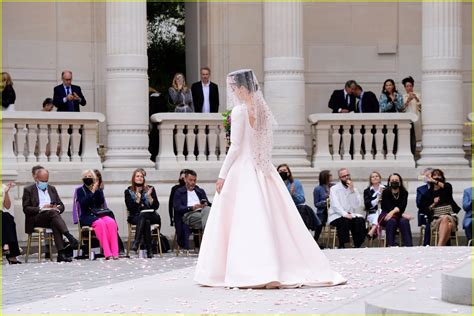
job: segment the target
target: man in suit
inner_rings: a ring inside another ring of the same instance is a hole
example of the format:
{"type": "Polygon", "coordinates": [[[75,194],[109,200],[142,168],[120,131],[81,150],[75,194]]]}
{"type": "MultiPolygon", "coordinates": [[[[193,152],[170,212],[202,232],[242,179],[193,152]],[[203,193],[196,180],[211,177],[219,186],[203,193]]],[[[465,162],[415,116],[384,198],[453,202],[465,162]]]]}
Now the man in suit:
{"type": "Polygon", "coordinates": [[[191,170],[185,170],[185,186],[178,188],[175,193],[173,201],[175,225],[178,245],[185,249],[189,249],[189,241],[190,229],[204,229],[206,224],[210,209],[210,203],[204,190],[200,188],[196,185],[197,175],[195,171],[191,170]]]}
{"type": "Polygon", "coordinates": [[[465,188],[463,195],[463,208],[465,212],[465,215],[463,221],[463,228],[464,228],[467,240],[472,240],[472,192],[473,188],[471,187],[466,189],[465,188]]]}
{"type": "Polygon", "coordinates": [[[354,92],[354,96],[356,97],[355,110],[354,112],[359,113],[376,113],[380,112],[380,107],[377,98],[373,92],[369,91],[364,91],[360,85],[356,85],[354,92]]]}
{"type": "Polygon", "coordinates": [[[424,185],[418,187],[416,193],[416,203],[418,210],[418,226],[425,225],[425,232],[424,236],[420,236],[420,238],[423,238],[423,246],[426,246],[430,244],[430,229],[431,224],[427,216],[421,212],[421,204],[422,196],[429,190],[429,186],[428,179],[429,179],[434,168],[425,168],[422,172],[420,176],[423,176],[424,185]]]}
{"type": "Polygon", "coordinates": [[[210,81],[210,69],[207,67],[203,67],[200,71],[201,81],[193,83],[191,88],[193,100],[194,105],[196,113],[217,113],[219,106],[219,93],[217,84],[210,81]]]}
{"type": "Polygon", "coordinates": [[[355,98],[353,94],[357,84],[355,80],[350,80],[345,83],[345,88],[341,90],[334,90],[329,101],[328,107],[332,109],[333,113],[344,113],[353,112],[355,109],[355,98]]]}
{"type": "Polygon", "coordinates": [[[72,72],[68,70],[62,71],[62,78],[63,84],[59,85],[54,88],[53,103],[57,108],[57,112],[80,112],[80,108],[79,105],[86,106],[86,100],[83,95],[80,87],[72,84],[72,72]]]}
{"type": "Polygon", "coordinates": [[[36,182],[29,186],[25,187],[22,200],[23,207],[23,211],[26,215],[25,220],[25,230],[27,234],[33,233],[35,227],[41,227],[52,228],[55,244],[58,251],[57,262],[72,262],[71,258],[67,256],[64,250],[63,235],[68,239],[72,248],[77,248],[78,242],[69,232],[66,224],[60,214],[64,212],[64,206],[54,186],[48,185],[49,173],[45,168],[37,170],[34,177],[36,182]]]}

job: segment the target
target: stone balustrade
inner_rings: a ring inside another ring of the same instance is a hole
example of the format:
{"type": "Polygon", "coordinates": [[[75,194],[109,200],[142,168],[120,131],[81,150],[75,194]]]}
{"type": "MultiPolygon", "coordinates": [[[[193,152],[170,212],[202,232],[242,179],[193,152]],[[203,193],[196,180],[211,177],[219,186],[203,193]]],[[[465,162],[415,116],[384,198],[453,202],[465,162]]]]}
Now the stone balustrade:
{"type": "Polygon", "coordinates": [[[224,161],[226,150],[226,134],[223,125],[223,116],[219,113],[156,113],[151,118],[152,122],[158,124],[159,136],[159,151],[156,160],[156,165],[157,169],[176,169],[184,162],[189,167],[210,163],[209,167],[217,161],[224,161]]]}
{"type": "Polygon", "coordinates": [[[100,113],[84,112],[78,113],[56,112],[40,112],[19,111],[15,112],[2,112],[2,155],[3,169],[12,170],[24,169],[36,164],[40,164],[52,169],[67,169],[80,163],[79,168],[102,168],[101,160],[97,152],[97,143],[98,123],[105,121],[105,116],[100,113]]]}
{"type": "Polygon", "coordinates": [[[404,167],[415,167],[415,160],[410,148],[410,133],[411,123],[417,120],[416,115],[409,113],[367,113],[362,115],[357,113],[349,113],[345,114],[312,114],[307,118],[311,125],[314,148],[312,155],[312,165],[322,168],[349,166],[387,166],[401,163],[404,167]]]}

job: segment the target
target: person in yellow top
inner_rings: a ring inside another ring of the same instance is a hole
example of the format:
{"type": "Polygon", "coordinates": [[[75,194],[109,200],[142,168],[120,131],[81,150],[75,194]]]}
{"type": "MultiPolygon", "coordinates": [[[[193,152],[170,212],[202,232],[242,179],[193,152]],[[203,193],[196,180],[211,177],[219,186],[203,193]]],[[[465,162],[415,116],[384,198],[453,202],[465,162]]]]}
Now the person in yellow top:
{"type": "Polygon", "coordinates": [[[418,119],[412,126],[411,131],[411,149],[413,154],[415,154],[416,146],[416,142],[421,140],[422,133],[421,114],[421,97],[419,93],[414,92],[414,79],[410,76],[403,79],[402,82],[406,92],[403,96],[403,107],[402,111],[408,113],[413,113],[417,115],[418,119]]]}

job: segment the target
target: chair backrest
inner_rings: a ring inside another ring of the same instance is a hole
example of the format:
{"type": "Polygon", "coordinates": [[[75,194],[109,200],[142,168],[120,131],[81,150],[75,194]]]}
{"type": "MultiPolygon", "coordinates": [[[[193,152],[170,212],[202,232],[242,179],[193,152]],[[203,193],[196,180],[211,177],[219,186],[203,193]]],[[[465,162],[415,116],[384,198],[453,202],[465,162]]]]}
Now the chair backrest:
{"type": "Polygon", "coordinates": [[[79,224],[79,219],[81,214],[81,210],[80,205],[78,201],[77,196],[78,190],[82,188],[82,185],[81,187],[77,187],[74,192],[73,201],[73,210],[72,214],[73,218],[73,223],[75,224],[79,224]]]}

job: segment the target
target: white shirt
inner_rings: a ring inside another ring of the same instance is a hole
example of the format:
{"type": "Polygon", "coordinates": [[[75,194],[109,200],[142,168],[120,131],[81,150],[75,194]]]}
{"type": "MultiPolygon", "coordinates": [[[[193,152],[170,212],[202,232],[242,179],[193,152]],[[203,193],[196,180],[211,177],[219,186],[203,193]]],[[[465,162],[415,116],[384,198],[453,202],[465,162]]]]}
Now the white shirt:
{"type": "Polygon", "coordinates": [[[348,188],[344,187],[342,183],[340,182],[330,188],[330,208],[328,212],[328,221],[329,223],[333,221],[350,213],[354,216],[363,217],[362,215],[357,213],[362,207],[362,200],[358,191],[354,187],[354,191],[352,191],[348,188]]]}
{"type": "Polygon", "coordinates": [[[209,95],[210,87],[209,89],[210,83],[209,81],[207,84],[206,84],[202,82],[202,87],[203,91],[204,101],[202,111],[202,113],[210,113],[210,104],[209,95]]]}
{"type": "Polygon", "coordinates": [[[191,207],[197,204],[200,204],[200,202],[199,198],[196,193],[195,190],[191,191],[188,190],[187,193],[187,206],[190,207],[191,207]]]}
{"type": "Polygon", "coordinates": [[[38,189],[39,203],[39,208],[41,209],[47,204],[51,204],[51,199],[50,197],[47,189],[44,191],[40,190],[42,189],[36,188],[38,189]]]}

